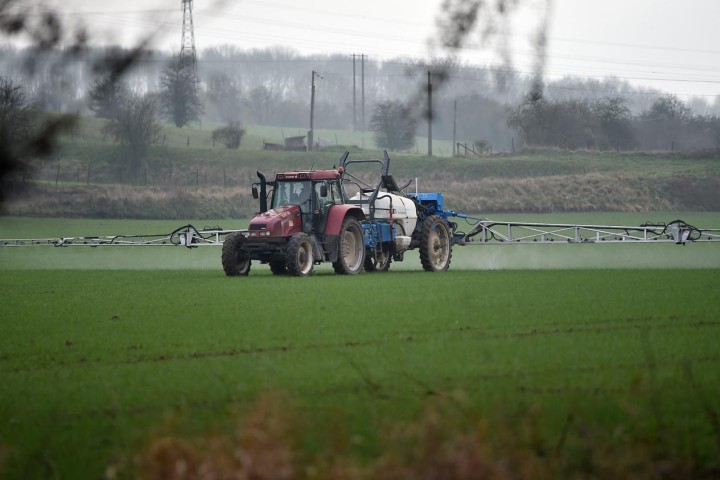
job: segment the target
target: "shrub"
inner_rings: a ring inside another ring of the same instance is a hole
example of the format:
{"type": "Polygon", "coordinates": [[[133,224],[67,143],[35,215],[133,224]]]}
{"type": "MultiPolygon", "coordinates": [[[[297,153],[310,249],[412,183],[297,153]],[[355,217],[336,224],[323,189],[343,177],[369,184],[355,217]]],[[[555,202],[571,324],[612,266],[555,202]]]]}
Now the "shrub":
{"type": "Polygon", "coordinates": [[[245,135],[246,131],[239,122],[230,122],[227,126],[216,129],[213,132],[213,142],[219,141],[223,143],[227,148],[238,149],[241,143],[242,137],[245,135]]]}

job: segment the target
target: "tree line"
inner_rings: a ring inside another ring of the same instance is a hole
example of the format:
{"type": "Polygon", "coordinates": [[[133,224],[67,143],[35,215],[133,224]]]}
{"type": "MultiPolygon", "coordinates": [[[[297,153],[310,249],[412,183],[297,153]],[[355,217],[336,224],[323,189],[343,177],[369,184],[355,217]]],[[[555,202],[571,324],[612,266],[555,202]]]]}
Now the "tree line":
{"type": "Polygon", "coordinates": [[[508,125],[519,133],[525,145],[552,147],[564,149],[627,150],[687,150],[720,148],[720,117],[716,115],[704,115],[694,114],[689,107],[674,95],[658,96],[647,109],[637,114],[633,113],[626,98],[619,96],[611,96],[595,99],[580,99],[550,100],[540,93],[527,95],[519,105],[510,111],[507,121],[508,125]]]}
{"type": "MultiPolygon", "coordinates": [[[[158,141],[161,117],[179,127],[200,122],[221,124],[213,133],[213,139],[233,149],[240,145],[246,123],[302,128],[308,127],[310,67],[322,72],[315,110],[317,128],[366,129],[375,132],[376,146],[395,150],[414,149],[417,134],[423,134],[427,118],[423,80],[429,70],[440,88],[433,93],[433,131],[436,138],[456,140],[480,146],[480,150],[507,151],[520,146],[539,146],[569,149],[630,150],[682,150],[720,147],[720,100],[683,102],[678,97],[635,87],[617,79],[593,80],[568,79],[547,83],[541,91],[531,89],[531,80],[510,70],[471,67],[449,62],[431,65],[401,59],[363,63],[363,75],[356,74],[353,91],[352,65],[346,55],[302,56],[289,49],[243,50],[227,45],[202,51],[197,69],[200,82],[180,57],[157,51],[129,51],[118,48],[88,48],[83,56],[73,57],[61,49],[47,49],[40,55],[29,49],[4,49],[0,61],[0,75],[10,91],[22,84],[23,109],[91,114],[109,120],[102,133],[120,145],[124,156],[131,159],[132,169],[140,172],[149,147],[158,141]],[[119,63],[130,55],[134,61],[127,69],[97,68],[102,62],[119,63]]],[[[16,108],[17,99],[8,95],[4,109],[16,108]]]]}

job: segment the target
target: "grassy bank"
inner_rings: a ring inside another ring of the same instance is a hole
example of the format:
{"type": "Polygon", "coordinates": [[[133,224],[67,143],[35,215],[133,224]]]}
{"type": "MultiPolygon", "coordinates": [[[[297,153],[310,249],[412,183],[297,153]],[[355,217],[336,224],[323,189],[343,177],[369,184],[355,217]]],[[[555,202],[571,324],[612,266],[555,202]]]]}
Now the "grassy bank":
{"type": "MultiPolygon", "coordinates": [[[[5,188],[19,192],[4,206],[6,214],[15,215],[104,218],[239,218],[251,216],[258,207],[249,194],[250,183],[257,181],[256,170],[262,171],[271,177],[274,173],[291,170],[333,168],[346,148],[351,151],[351,158],[380,158],[383,152],[367,147],[361,133],[327,131],[322,134],[337,139],[338,144],[312,152],[279,152],[262,150],[262,140],[281,142],[282,136],[296,133],[277,127],[249,126],[245,143],[238,151],[212,145],[210,126],[181,129],[165,126],[161,143],[152,147],[144,166],[132,172],[125,168],[121,150],[100,135],[102,120],[83,118],[78,131],[61,139],[59,148],[49,160],[35,163],[29,176],[15,178],[5,188]]],[[[417,180],[417,190],[443,192],[449,208],[468,213],[529,212],[619,211],[623,212],[669,210],[717,211],[720,200],[720,159],[716,151],[691,153],[583,152],[549,151],[545,150],[467,158],[427,157],[422,153],[392,153],[391,171],[400,184],[417,180]]]]}

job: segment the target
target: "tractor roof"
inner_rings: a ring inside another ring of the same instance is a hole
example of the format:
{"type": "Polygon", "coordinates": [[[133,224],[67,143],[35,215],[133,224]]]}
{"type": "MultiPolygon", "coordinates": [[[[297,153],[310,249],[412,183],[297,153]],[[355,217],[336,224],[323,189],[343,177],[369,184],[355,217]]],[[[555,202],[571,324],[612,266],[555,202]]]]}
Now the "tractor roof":
{"type": "Polygon", "coordinates": [[[281,180],[332,180],[337,179],[341,176],[337,170],[312,170],[308,171],[301,171],[278,173],[275,178],[276,181],[281,180]]]}

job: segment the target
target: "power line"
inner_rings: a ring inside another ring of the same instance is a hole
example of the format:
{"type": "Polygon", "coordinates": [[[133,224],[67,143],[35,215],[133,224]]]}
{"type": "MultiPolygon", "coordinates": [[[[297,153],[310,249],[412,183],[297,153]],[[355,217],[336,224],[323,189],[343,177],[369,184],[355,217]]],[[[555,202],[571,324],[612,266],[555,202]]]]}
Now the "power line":
{"type": "MultiPolygon", "coordinates": [[[[631,66],[657,66],[657,64],[649,64],[645,62],[620,61],[594,57],[585,57],[554,55],[549,58],[549,64],[555,64],[558,59],[565,59],[631,66]]],[[[226,40],[234,38],[243,38],[234,31],[214,30],[202,30],[208,36],[221,38],[226,40]]],[[[268,21],[264,19],[255,17],[245,17],[251,21],[266,21],[270,24],[306,30],[308,25],[274,20],[268,21]]],[[[326,33],[338,33],[346,35],[365,35],[364,32],[351,31],[320,27],[310,26],[309,29],[318,29],[326,33]]],[[[592,71],[597,72],[601,75],[606,74],[606,69],[589,69],[585,67],[564,66],[562,71],[554,75],[564,75],[569,70],[580,70],[584,72],[592,71]]],[[[658,65],[663,68],[706,71],[711,73],[715,70],[702,67],[693,66],[671,65],[658,65]]],[[[395,41],[399,40],[412,44],[416,44],[412,40],[408,40],[403,37],[387,36],[380,36],[376,34],[367,36],[364,38],[383,39],[395,41]]],[[[624,78],[633,79],[639,79],[652,82],[656,77],[639,77],[633,73],[629,75],[623,75],[624,78]]],[[[140,10],[136,12],[147,13],[153,12],[166,13],[171,13],[165,10],[140,10]]],[[[312,47],[324,46],[324,43],[308,42],[303,44],[312,47]]],[[[698,79],[698,83],[714,83],[714,79],[698,79]]],[[[666,82],[671,80],[667,77],[667,72],[662,72],[665,76],[658,80],[666,82]]],[[[114,24],[118,24],[118,19],[113,18],[109,21],[114,24]]],[[[470,46],[464,50],[479,50],[478,48],[470,46]]],[[[145,26],[150,26],[146,21],[138,24],[145,26]]],[[[334,43],[332,48],[337,50],[338,44],[334,43]]],[[[133,12],[128,10],[121,13],[128,14],[133,12]]],[[[679,81],[687,82],[687,78],[683,78],[679,81]]],[[[578,42],[589,43],[588,41],[578,40],[578,42]]],[[[516,52],[516,56],[525,54],[516,52]]],[[[620,44],[628,47],[631,44],[620,44]]],[[[293,40],[294,45],[300,43],[293,40]]],[[[613,42],[597,42],[601,44],[613,42]]],[[[615,74],[622,73],[614,70],[615,74]]],[[[101,15],[103,12],[94,12],[101,15]]],[[[254,38],[263,38],[256,35],[254,38]]],[[[72,15],[76,12],[68,12],[72,15]]],[[[264,37],[267,39],[275,37],[264,37]]]]}
{"type": "MultiPolygon", "coordinates": [[[[685,84],[716,85],[720,83],[713,75],[717,70],[707,66],[650,63],[646,61],[621,60],[590,56],[551,55],[546,65],[547,77],[594,78],[611,75],[620,80],[685,84]],[[617,69],[559,64],[558,60],[579,61],[636,68],[617,69]],[[637,68],[657,68],[684,71],[677,74],[667,71],[637,71],[637,68]],[[688,71],[696,72],[691,76],[687,75],[688,71]]],[[[283,20],[233,15],[210,9],[202,10],[203,15],[220,16],[287,28],[316,31],[322,34],[330,33],[360,39],[386,40],[411,45],[420,45],[416,40],[385,34],[316,25],[310,25],[283,20]]],[[[75,18],[90,15],[97,16],[100,22],[112,25],[158,31],[170,31],[168,27],[143,19],[128,17],[136,13],[142,15],[157,14],[172,15],[172,11],[163,9],[125,10],[118,9],[108,13],[98,10],[88,12],[60,9],[58,13],[75,18]]],[[[552,39],[568,43],[608,45],[623,48],[635,48],[674,52],[720,54],[719,51],[633,44],[625,43],[549,37],[552,39]]],[[[218,28],[200,28],[203,36],[230,41],[254,40],[267,43],[277,40],[277,36],[250,33],[218,28]]],[[[321,35],[319,40],[311,40],[289,36],[283,39],[297,46],[326,49],[333,54],[343,48],[351,51],[356,48],[356,42],[329,42],[326,35],[321,35]]],[[[294,6],[256,0],[248,0],[248,2],[278,8],[342,16],[347,14],[300,6],[294,6]]],[[[368,47],[368,51],[378,58],[387,58],[388,53],[397,52],[397,56],[407,56],[407,50],[395,49],[386,46],[376,48],[368,47]]],[[[530,63],[521,62],[517,73],[526,75],[531,67],[530,63]]],[[[515,52],[513,56],[532,56],[532,52],[515,52]]],[[[463,51],[480,52],[479,48],[469,46],[463,51]]],[[[379,20],[375,17],[365,17],[371,20],[379,20]]],[[[706,94],[696,96],[715,96],[706,94]]],[[[302,59],[297,61],[312,61],[302,59]]]]}

